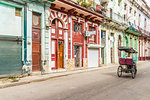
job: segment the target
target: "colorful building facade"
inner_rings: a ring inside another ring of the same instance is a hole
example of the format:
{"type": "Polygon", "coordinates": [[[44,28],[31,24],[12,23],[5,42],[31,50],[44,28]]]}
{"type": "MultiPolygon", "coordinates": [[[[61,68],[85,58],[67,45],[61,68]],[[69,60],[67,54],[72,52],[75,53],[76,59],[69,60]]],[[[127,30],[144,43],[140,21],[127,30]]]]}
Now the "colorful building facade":
{"type": "Polygon", "coordinates": [[[49,61],[49,71],[59,69],[69,70],[73,70],[77,68],[87,68],[96,67],[100,66],[100,47],[101,49],[100,40],[100,22],[103,17],[101,14],[97,13],[75,4],[74,2],[65,1],[61,0],[59,0],[52,3],[51,3],[49,19],[49,34],[46,36],[48,39],[46,52],[47,52],[46,56],[49,61]]]}

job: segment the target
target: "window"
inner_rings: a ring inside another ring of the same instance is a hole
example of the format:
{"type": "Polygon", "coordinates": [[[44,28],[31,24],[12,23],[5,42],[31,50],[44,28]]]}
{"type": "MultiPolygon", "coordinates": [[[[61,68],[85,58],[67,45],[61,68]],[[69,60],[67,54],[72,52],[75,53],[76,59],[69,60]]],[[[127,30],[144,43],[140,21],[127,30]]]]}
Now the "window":
{"type": "Polygon", "coordinates": [[[144,28],[146,31],[146,19],[145,17],[144,28]]]}
{"type": "Polygon", "coordinates": [[[106,31],[101,30],[101,44],[104,45],[105,45],[106,37],[106,31]]]}
{"type": "Polygon", "coordinates": [[[124,22],[126,19],[126,15],[124,13],[124,22]]]}
{"type": "Polygon", "coordinates": [[[112,18],[112,9],[110,7],[110,18],[112,18]]]}
{"type": "Polygon", "coordinates": [[[137,40],[135,38],[135,41],[134,48],[137,49],[136,47],[137,45],[137,40]]]}
{"type": "Polygon", "coordinates": [[[127,4],[124,5],[124,10],[126,10],[127,4]]]}
{"type": "Polygon", "coordinates": [[[16,6],[15,11],[15,16],[21,16],[21,8],[17,8],[16,6]]]}
{"type": "Polygon", "coordinates": [[[81,33],[82,31],[82,24],[75,22],[74,23],[74,32],[81,33]]]}
{"type": "Polygon", "coordinates": [[[139,13],[139,23],[138,23],[140,27],[140,19],[141,15],[139,13]]]}
{"type": "Polygon", "coordinates": [[[136,16],[136,11],[134,11],[134,16],[136,16]]]}
{"type": "MultiPolygon", "coordinates": [[[[92,42],[97,42],[95,41],[96,39],[96,31],[95,33],[95,34],[91,34],[90,38],[89,36],[89,41],[92,42]]],[[[96,27],[93,27],[89,26],[89,31],[93,31],[93,32],[97,30],[94,28],[96,27]]]]}
{"type": "Polygon", "coordinates": [[[130,14],[132,12],[132,8],[130,6],[130,14]]]}
{"type": "Polygon", "coordinates": [[[130,45],[132,48],[132,38],[130,38],[130,45]]]}

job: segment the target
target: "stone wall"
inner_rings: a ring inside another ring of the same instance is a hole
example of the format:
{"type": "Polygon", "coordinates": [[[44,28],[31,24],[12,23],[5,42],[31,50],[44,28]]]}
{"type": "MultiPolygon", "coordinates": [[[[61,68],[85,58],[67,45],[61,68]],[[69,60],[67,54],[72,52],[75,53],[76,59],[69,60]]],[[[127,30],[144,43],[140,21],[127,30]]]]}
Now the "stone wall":
{"type": "Polygon", "coordinates": [[[73,59],[67,59],[66,62],[66,68],[64,68],[68,71],[73,70],[75,70],[75,60],[73,59]]]}
{"type": "Polygon", "coordinates": [[[83,58],[83,68],[88,68],[88,59],[87,58],[83,58]]]}

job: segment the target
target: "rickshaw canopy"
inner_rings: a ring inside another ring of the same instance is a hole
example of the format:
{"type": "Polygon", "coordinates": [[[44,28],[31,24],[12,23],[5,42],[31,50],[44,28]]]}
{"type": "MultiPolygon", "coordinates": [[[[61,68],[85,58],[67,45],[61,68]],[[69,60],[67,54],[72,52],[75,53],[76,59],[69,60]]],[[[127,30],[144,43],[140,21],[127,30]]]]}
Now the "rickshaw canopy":
{"type": "Polygon", "coordinates": [[[134,48],[130,47],[121,46],[118,48],[120,51],[124,51],[128,53],[138,53],[134,48]]]}

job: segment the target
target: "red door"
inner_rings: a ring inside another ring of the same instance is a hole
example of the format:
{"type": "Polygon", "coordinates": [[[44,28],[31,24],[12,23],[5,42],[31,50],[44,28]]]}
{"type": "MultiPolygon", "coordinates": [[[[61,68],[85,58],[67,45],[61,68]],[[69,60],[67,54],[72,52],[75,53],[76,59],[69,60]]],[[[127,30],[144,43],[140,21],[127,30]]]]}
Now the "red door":
{"type": "Polygon", "coordinates": [[[33,11],[32,16],[32,69],[33,73],[35,71],[40,71],[41,69],[41,15],[38,13],[34,13],[33,11]]]}
{"type": "Polygon", "coordinates": [[[52,69],[64,68],[63,67],[63,55],[64,53],[63,54],[64,50],[63,52],[64,41],[63,43],[64,38],[64,34],[63,25],[60,20],[56,19],[55,18],[52,22],[51,38],[52,39],[51,42],[52,49],[51,54],[51,63],[52,69]]]}

